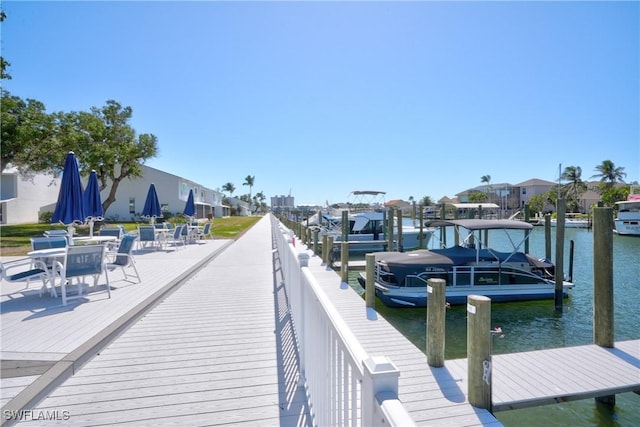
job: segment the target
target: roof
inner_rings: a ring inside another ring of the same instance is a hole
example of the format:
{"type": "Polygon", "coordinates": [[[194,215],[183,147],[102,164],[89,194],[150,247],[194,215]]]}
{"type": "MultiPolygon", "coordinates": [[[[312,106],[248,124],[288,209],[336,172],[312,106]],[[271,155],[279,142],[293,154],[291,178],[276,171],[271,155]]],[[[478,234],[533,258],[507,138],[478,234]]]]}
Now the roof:
{"type": "Polygon", "coordinates": [[[425,226],[429,227],[452,226],[457,226],[465,228],[472,231],[477,230],[502,229],[520,229],[525,230],[532,229],[533,225],[526,222],[503,219],[494,220],[486,219],[459,219],[457,220],[432,220],[426,222],[425,226]]]}
{"type": "Polygon", "coordinates": [[[450,203],[457,209],[466,209],[464,208],[475,209],[483,208],[490,209],[496,209],[500,208],[497,204],[493,203],[450,203]]]}

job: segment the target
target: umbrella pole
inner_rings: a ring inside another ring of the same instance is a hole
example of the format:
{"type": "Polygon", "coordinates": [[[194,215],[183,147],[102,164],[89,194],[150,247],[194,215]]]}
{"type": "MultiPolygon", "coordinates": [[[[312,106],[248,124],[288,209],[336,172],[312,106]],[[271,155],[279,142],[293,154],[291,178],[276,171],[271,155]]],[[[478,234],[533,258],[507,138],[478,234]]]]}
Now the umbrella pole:
{"type": "Polygon", "coordinates": [[[94,225],[94,221],[95,220],[91,219],[89,221],[90,231],[90,235],[89,233],[90,238],[93,238],[94,225]]]}
{"type": "Polygon", "coordinates": [[[73,224],[69,224],[67,229],[68,233],[68,243],[69,245],[73,245],[73,236],[75,232],[75,227],[74,229],[73,224]]]}

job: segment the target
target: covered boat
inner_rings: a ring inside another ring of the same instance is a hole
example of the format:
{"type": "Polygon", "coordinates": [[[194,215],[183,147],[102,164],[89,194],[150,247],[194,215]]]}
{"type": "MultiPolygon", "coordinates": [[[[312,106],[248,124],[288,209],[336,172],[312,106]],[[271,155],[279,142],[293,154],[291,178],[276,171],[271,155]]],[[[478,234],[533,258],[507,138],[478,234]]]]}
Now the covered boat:
{"type": "MultiPolygon", "coordinates": [[[[436,220],[426,223],[430,227],[439,227],[450,226],[467,229],[468,233],[467,237],[462,244],[443,249],[419,250],[402,253],[396,252],[380,252],[375,254],[375,278],[376,294],[385,305],[393,307],[421,307],[427,304],[427,282],[431,277],[446,280],[446,300],[451,304],[465,304],[469,295],[474,294],[487,296],[495,302],[501,302],[546,299],[552,299],[555,295],[555,267],[549,260],[535,258],[517,250],[528,236],[527,232],[519,244],[514,244],[510,236],[513,250],[509,252],[500,252],[485,246],[481,239],[481,230],[530,230],[533,226],[525,222],[508,220],[463,219],[465,220],[436,220]]],[[[563,293],[566,297],[573,283],[563,282],[563,293]]],[[[364,286],[364,274],[360,274],[360,283],[364,286]]]]}

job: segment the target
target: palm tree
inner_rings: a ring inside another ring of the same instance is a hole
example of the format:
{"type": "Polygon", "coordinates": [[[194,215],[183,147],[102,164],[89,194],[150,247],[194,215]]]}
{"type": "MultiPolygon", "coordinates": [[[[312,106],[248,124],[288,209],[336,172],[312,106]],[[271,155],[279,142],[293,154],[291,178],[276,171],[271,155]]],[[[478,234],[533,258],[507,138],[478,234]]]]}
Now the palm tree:
{"type": "Polygon", "coordinates": [[[250,191],[249,192],[249,208],[250,212],[251,210],[252,190],[253,184],[254,186],[255,176],[253,176],[249,175],[245,177],[245,182],[242,184],[249,186],[250,191]]]}
{"type": "Polygon", "coordinates": [[[610,160],[604,160],[600,165],[596,166],[595,170],[599,173],[592,176],[591,178],[600,178],[601,183],[603,183],[605,188],[611,188],[615,182],[624,182],[624,178],[628,175],[624,171],[624,167],[616,167],[614,163],[610,160]]]}
{"type": "Polygon", "coordinates": [[[228,182],[223,185],[222,190],[228,192],[230,197],[231,197],[233,193],[236,189],[233,183],[229,182],[228,182]]]}
{"type": "Polygon", "coordinates": [[[561,179],[569,182],[563,186],[565,194],[570,202],[571,210],[575,212],[579,207],[579,202],[581,195],[587,190],[586,184],[581,179],[581,167],[577,166],[568,166],[561,175],[561,179]]]}
{"type": "Polygon", "coordinates": [[[485,183],[487,186],[485,190],[486,197],[487,201],[489,198],[488,193],[492,192],[492,188],[490,184],[491,178],[491,176],[489,175],[483,175],[481,178],[481,183],[485,183]]]}

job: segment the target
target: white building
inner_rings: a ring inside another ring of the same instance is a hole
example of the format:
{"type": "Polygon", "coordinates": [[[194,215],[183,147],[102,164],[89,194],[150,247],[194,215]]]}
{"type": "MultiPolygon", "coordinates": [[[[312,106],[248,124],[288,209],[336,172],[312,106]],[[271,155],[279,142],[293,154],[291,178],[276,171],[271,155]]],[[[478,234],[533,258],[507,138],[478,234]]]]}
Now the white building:
{"type": "Polygon", "coordinates": [[[1,174],[0,187],[0,224],[38,223],[39,217],[39,213],[45,205],[55,204],[59,193],[60,178],[53,175],[43,174],[26,176],[20,175],[15,168],[10,168],[1,174]]]}
{"type": "MultiPolygon", "coordinates": [[[[223,194],[187,179],[146,166],[142,164],[142,177],[133,179],[126,179],[119,184],[116,196],[116,201],[110,205],[104,215],[105,220],[110,222],[142,220],[140,216],[150,184],[154,183],[163,212],[174,214],[183,212],[190,189],[194,189],[194,197],[197,219],[230,216],[230,207],[222,204],[223,194]]],[[[40,212],[53,211],[58,195],[61,178],[42,174],[31,177],[24,177],[10,169],[2,174],[0,208],[0,224],[37,223],[40,212]]],[[[248,204],[237,199],[235,207],[238,215],[247,214],[248,204]]],[[[103,201],[108,196],[109,188],[101,192],[103,201]]]]}

